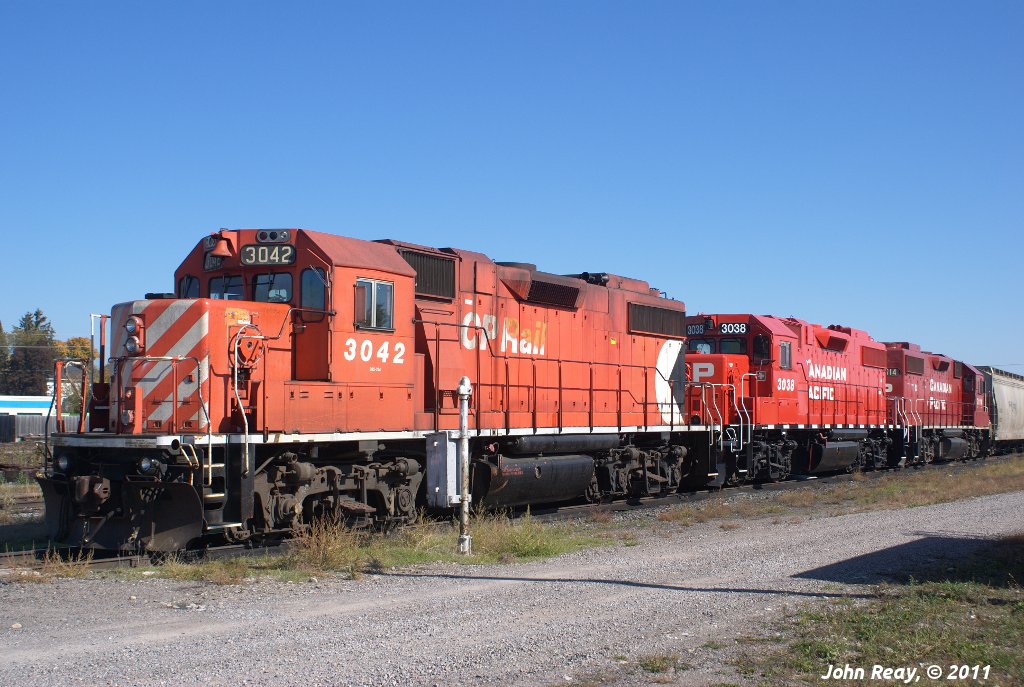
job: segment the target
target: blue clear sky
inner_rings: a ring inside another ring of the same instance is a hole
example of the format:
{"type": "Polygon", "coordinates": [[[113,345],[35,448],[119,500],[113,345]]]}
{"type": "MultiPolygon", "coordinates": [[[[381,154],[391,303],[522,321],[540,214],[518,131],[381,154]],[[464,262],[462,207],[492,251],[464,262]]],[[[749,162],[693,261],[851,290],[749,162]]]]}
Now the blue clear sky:
{"type": "Polygon", "coordinates": [[[553,272],[606,271],[641,277],[697,310],[766,312],[864,328],[881,340],[907,339],[980,364],[1024,363],[1024,307],[1021,300],[1024,209],[1024,2],[979,2],[610,2],[216,3],[57,3],[0,0],[0,220],[5,248],[0,316],[7,330],[25,310],[43,308],[62,338],[88,332],[88,315],[151,290],[171,290],[172,270],[202,235],[220,227],[297,227],[476,249],[502,260],[530,261],[553,272]]]}

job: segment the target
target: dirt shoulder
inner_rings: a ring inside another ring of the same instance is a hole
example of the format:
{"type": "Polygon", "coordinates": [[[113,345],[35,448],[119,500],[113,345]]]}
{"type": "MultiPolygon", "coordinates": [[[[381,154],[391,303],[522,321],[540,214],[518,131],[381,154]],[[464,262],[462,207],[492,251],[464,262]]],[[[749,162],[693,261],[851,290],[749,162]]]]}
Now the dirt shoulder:
{"type": "Polygon", "coordinates": [[[505,565],[464,566],[441,563],[364,576],[358,580],[327,578],[296,584],[254,579],[242,585],[215,585],[159,579],[87,578],[40,584],[0,584],[0,683],[51,686],[85,678],[91,684],[151,684],[184,683],[285,685],[584,684],[712,684],[745,682],[726,664],[736,648],[735,637],[755,635],[791,610],[832,600],[867,596],[872,586],[913,565],[958,559],[995,538],[1018,532],[1024,491],[921,507],[806,518],[763,517],[701,524],[674,530],[640,518],[630,524],[636,544],[586,550],[543,561],[505,565]]]}

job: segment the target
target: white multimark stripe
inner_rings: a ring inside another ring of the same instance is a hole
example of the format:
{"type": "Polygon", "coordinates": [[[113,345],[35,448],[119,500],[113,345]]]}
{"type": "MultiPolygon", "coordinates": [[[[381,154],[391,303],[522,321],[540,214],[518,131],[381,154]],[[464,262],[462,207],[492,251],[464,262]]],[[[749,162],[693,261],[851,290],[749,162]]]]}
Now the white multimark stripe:
{"type": "Polygon", "coordinates": [[[173,324],[191,307],[197,302],[194,300],[183,300],[174,302],[169,306],[151,323],[147,323],[145,332],[147,348],[153,348],[158,340],[162,338],[173,324]]]}
{"type": "MultiPolygon", "coordinates": [[[[164,422],[170,419],[173,402],[173,395],[169,395],[148,415],[147,420],[164,422]]],[[[195,381],[190,382],[182,380],[178,386],[177,397],[180,406],[182,400],[194,396],[195,402],[199,404],[199,394],[197,394],[197,385],[195,381]]],[[[208,377],[209,363],[208,356],[200,360],[198,385],[204,385],[208,377]]],[[[208,402],[207,394],[203,394],[203,400],[208,402]]],[[[196,415],[202,415],[201,408],[196,415]]]]}
{"type": "MultiPolygon", "coordinates": [[[[205,311],[200,318],[162,357],[181,357],[189,354],[208,333],[209,313],[205,311]]],[[[138,387],[145,403],[146,398],[160,381],[171,371],[171,362],[161,362],[155,364],[139,382],[138,387]]]]}

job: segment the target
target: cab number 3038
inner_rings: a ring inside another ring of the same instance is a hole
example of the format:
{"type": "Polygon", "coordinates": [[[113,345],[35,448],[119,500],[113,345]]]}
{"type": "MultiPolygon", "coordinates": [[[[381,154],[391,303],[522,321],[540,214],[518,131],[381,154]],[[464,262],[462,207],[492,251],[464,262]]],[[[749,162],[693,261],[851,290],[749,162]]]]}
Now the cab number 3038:
{"type": "Polygon", "coordinates": [[[390,342],[385,339],[375,351],[373,342],[365,339],[360,342],[353,338],[348,338],[345,343],[344,358],[349,361],[354,361],[357,356],[364,362],[370,362],[374,357],[383,363],[404,364],[405,343],[398,342],[394,344],[393,356],[389,346],[390,342]]]}

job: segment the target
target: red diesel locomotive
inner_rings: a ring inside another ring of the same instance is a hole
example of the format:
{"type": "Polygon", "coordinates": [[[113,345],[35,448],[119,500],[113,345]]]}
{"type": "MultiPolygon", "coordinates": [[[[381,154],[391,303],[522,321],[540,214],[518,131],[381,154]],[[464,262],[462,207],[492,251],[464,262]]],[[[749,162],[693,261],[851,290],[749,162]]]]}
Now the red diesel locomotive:
{"type": "Polygon", "coordinates": [[[41,479],[51,537],[68,544],[111,549],[165,551],[196,545],[217,534],[231,540],[285,533],[318,517],[344,518],[355,524],[406,522],[420,503],[445,509],[455,503],[458,402],[455,390],[463,374],[473,381],[471,408],[473,498],[493,506],[668,493],[688,480],[706,483],[710,462],[705,440],[703,470],[688,457],[689,433],[676,400],[686,384],[683,362],[684,304],[664,297],[645,282],[599,272],[560,277],[521,263],[497,263],[479,253],[385,241],[373,242],[296,229],[219,231],[201,241],[175,272],[176,292],[115,305],[110,316],[110,381],[94,384],[90,432],[55,434],[47,473],[41,479]]]}
{"type": "Polygon", "coordinates": [[[752,314],[686,317],[684,304],[663,296],[644,281],[598,272],[555,276],[528,264],[495,262],[480,253],[389,241],[367,241],[296,229],[220,231],[202,239],[175,272],[175,291],[115,305],[110,316],[109,381],[105,373],[106,343],[101,337],[99,374],[90,394],[90,428],[51,436],[42,487],[50,536],[66,545],[127,551],[171,551],[210,543],[285,536],[319,518],[341,519],[357,527],[407,522],[420,506],[444,510],[458,503],[459,380],[470,378],[469,427],[471,498],[490,507],[640,497],[746,481],[782,479],[790,475],[976,457],[987,450],[988,420],[983,379],[976,369],[906,344],[884,344],[855,329],[752,314]]]}
{"type": "Polygon", "coordinates": [[[691,372],[686,401],[692,423],[709,425],[716,442],[720,471],[727,482],[782,479],[793,473],[807,474],[860,468],[875,469],[949,460],[977,458],[987,451],[990,426],[983,377],[976,368],[940,355],[924,352],[912,343],[879,343],[863,331],[835,325],[825,327],[796,319],[744,314],[697,315],[687,319],[687,365],[691,372]]]}

